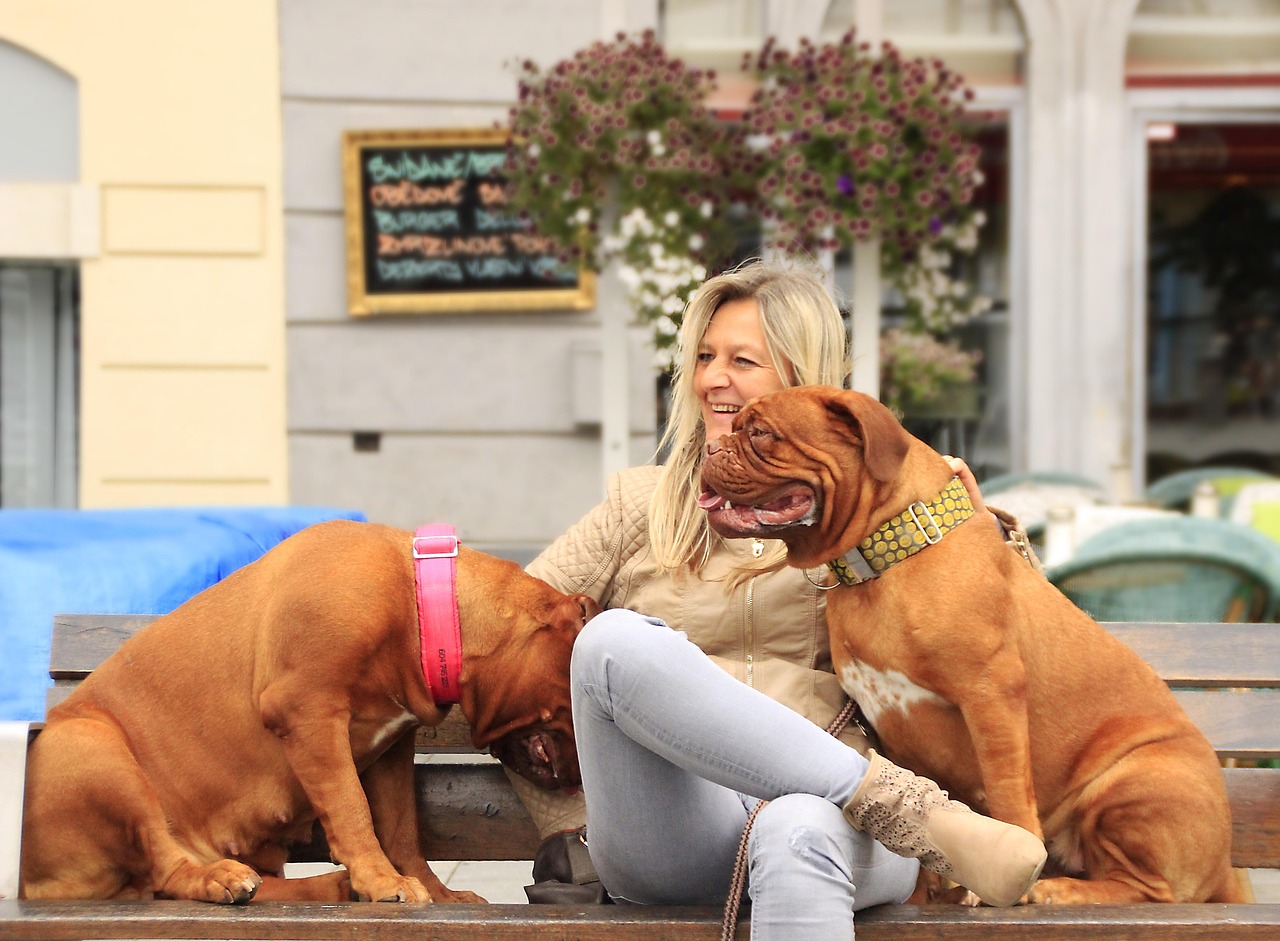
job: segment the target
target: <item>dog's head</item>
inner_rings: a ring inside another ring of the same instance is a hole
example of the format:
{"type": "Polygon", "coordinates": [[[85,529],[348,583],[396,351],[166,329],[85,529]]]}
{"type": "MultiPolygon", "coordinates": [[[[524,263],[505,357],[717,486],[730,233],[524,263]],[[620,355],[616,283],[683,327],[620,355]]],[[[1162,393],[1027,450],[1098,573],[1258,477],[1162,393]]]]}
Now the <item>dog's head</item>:
{"type": "Polygon", "coordinates": [[[896,479],[913,445],[919,444],[886,407],[867,395],[814,385],[781,390],[753,400],[735,417],[733,432],[709,443],[702,467],[703,492],[698,503],[708,512],[710,526],[722,536],[776,538],[787,543],[789,564],[804,567],[816,566],[849,550],[880,522],[873,517],[890,483],[896,479]]]}
{"type": "Polygon", "coordinates": [[[571,717],[569,667],[573,643],[586,622],[601,610],[594,600],[584,595],[565,595],[507,562],[499,569],[489,566],[489,578],[474,579],[465,602],[460,582],[459,602],[462,614],[464,651],[460,705],[470,725],[474,747],[488,750],[505,765],[542,789],[570,789],[580,785],[581,779],[571,717]]]}

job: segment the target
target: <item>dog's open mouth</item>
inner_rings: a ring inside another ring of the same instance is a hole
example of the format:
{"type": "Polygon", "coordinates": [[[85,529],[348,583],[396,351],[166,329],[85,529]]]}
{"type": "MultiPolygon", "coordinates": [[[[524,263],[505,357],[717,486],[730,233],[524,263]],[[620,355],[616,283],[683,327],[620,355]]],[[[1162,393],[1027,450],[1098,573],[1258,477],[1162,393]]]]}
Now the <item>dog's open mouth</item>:
{"type": "Polygon", "coordinates": [[[759,504],[736,504],[710,487],[705,488],[698,501],[698,505],[708,512],[710,524],[719,534],[732,537],[762,534],[779,529],[812,525],[816,519],[817,502],[813,489],[805,483],[796,482],[786,485],[774,498],[759,504]]]}
{"type": "Polygon", "coordinates": [[[549,790],[577,788],[582,783],[575,753],[562,747],[553,731],[537,728],[511,733],[490,745],[490,753],[505,765],[538,787],[549,790]]]}

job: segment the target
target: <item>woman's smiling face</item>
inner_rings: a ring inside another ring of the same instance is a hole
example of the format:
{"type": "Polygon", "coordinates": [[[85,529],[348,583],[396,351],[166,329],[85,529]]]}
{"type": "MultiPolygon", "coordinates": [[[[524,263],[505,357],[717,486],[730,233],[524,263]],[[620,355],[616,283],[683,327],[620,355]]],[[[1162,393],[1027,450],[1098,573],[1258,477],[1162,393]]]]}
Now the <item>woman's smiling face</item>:
{"type": "Polygon", "coordinates": [[[694,383],[701,402],[707,442],[731,431],[734,416],[751,398],[784,388],[784,382],[768,351],[761,326],[757,302],[749,297],[723,303],[714,313],[698,346],[694,383]]]}

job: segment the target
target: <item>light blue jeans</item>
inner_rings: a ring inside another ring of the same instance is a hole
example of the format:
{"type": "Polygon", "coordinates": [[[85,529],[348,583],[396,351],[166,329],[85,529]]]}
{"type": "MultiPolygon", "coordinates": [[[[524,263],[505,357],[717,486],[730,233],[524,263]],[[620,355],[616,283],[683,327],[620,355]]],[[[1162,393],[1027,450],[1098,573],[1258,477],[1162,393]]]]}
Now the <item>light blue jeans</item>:
{"type": "Polygon", "coordinates": [[[617,901],[656,904],[722,904],[727,896],[742,830],[749,813],[760,799],[771,801],[756,818],[748,846],[752,938],[756,941],[853,939],[853,912],[876,904],[905,901],[915,887],[919,863],[893,854],[846,822],[840,809],[851,798],[868,765],[865,758],[795,712],[729,676],[681,633],[656,620],[620,608],[596,616],[576,639],[571,666],[573,713],[587,807],[587,829],[591,856],[605,886],[617,901]]]}

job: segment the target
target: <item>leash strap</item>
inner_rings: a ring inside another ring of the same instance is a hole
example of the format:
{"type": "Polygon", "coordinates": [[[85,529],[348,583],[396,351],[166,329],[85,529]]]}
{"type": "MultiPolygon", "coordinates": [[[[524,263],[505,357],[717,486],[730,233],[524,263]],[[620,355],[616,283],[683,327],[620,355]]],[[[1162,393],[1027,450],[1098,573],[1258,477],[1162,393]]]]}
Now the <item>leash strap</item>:
{"type": "MultiPolygon", "coordinates": [[[[746,821],[737,852],[728,895],[722,918],[720,941],[733,941],[736,931],[737,920],[747,875],[749,837],[758,814],[769,802],[761,799],[753,808],[746,821]]],[[[861,720],[861,709],[853,699],[849,698],[840,712],[827,727],[826,731],[837,738],[852,720],[865,734],[866,728],[861,720]]]]}
{"type": "Polygon", "coordinates": [[[419,620],[421,657],[423,674],[435,703],[439,706],[454,704],[460,701],[461,644],[459,616],[456,597],[456,561],[460,544],[454,527],[447,524],[431,524],[417,528],[412,542],[419,620]]]}
{"type": "Polygon", "coordinates": [[[963,482],[954,477],[949,485],[929,502],[917,501],[887,522],[843,557],[831,560],[828,565],[838,580],[845,585],[855,585],[880,575],[890,566],[941,540],[943,535],[974,515],[975,511],[963,482]]]}

